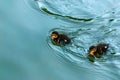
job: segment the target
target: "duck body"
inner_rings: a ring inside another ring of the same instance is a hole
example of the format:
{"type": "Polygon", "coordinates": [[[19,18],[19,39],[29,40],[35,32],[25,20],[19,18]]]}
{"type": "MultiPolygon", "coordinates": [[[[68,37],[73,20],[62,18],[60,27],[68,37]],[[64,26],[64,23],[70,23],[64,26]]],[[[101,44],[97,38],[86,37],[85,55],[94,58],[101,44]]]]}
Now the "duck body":
{"type": "Polygon", "coordinates": [[[104,43],[101,43],[94,45],[89,48],[89,54],[98,58],[99,58],[103,55],[106,54],[107,50],[109,46],[109,44],[104,43]]]}
{"type": "Polygon", "coordinates": [[[89,53],[87,57],[89,60],[89,61],[94,62],[95,60],[95,56],[97,58],[101,58],[105,53],[106,55],[107,50],[109,46],[109,44],[103,43],[98,43],[98,44],[90,46],[89,50],[88,51],[89,53]]]}
{"type": "Polygon", "coordinates": [[[67,35],[63,34],[59,34],[59,33],[55,31],[53,32],[52,32],[51,36],[52,42],[53,40],[55,44],[60,45],[65,45],[70,43],[71,41],[69,37],[67,35]]]}

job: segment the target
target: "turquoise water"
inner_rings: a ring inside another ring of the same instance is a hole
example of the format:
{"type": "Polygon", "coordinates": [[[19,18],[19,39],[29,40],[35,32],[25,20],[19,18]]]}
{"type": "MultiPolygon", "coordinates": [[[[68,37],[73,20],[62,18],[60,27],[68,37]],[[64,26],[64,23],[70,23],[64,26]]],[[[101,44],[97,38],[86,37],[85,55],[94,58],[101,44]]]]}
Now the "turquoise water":
{"type": "Polygon", "coordinates": [[[119,34],[120,34],[119,29],[120,31],[119,24],[119,12],[120,0],[102,0],[98,1],[94,0],[55,0],[57,1],[51,0],[39,0],[35,1],[29,0],[23,0],[15,1],[17,0],[5,1],[0,0],[0,5],[0,60],[0,80],[119,80],[120,78],[120,48],[119,50],[120,45],[119,34]],[[90,45],[95,44],[99,42],[105,42],[111,44],[107,53],[102,59],[98,59],[93,63],[86,59],[87,51],[90,45]],[[56,46],[52,44],[49,38],[51,31],[55,30],[68,34],[72,39],[72,44],[62,47],[56,46]],[[113,52],[116,54],[111,54],[113,52]]]}

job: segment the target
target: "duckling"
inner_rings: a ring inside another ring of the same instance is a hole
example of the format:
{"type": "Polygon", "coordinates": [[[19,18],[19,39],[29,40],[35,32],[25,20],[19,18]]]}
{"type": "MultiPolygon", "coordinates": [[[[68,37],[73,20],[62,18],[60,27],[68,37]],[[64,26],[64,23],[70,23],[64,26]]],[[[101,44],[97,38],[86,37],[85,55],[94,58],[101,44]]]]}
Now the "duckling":
{"type": "Polygon", "coordinates": [[[102,57],[102,55],[106,54],[107,50],[109,46],[109,44],[104,43],[100,43],[95,45],[90,46],[88,53],[89,51],[89,53],[87,57],[89,60],[89,61],[94,62],[95,61],[95,57],[98,58],[102,57]]]}
{"type": "Polygon", "coordinates": [[[109,46],[109,44],[104,43],[101,43],[94,45],[89,48],[89,55],[95,56],[95,57],[99,58],[106,53],[107,50],[109,46]]]}
{"type": "Polygon", "coordinates": [[[70,39],[67,35],[63,34],[59,34],[57,31],[53,31],[51,35],[51,36],[52,41],[54,41],[54,43],[58,45],[63,45],[68,44],[72,41],[70,39]]]}

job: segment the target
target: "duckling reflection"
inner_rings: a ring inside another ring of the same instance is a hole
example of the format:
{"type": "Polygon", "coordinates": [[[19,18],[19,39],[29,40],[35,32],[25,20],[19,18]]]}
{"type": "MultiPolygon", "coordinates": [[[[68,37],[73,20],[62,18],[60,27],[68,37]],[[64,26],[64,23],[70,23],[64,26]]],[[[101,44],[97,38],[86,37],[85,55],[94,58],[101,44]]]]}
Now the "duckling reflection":
{"type": "Polygon", "coordinates": [[[51,38],[53,43],[57,45],[65,45],[70,43],[71,42],[70,38],[66,35],[64,34],[60,34],[56,31],[54,31],[53,33],[52,31],[51,38]]]}
{"type": "Polygon", "coordinates": [[[100,43],[95,45],[90,46],[89,51],[88,60],[89,58],[89,60],[94,62],[95,57],[99,58],[103,56],[102,55],[106,54],[107,50],[109,46],[109,44],[104,43],[100,43]]]}

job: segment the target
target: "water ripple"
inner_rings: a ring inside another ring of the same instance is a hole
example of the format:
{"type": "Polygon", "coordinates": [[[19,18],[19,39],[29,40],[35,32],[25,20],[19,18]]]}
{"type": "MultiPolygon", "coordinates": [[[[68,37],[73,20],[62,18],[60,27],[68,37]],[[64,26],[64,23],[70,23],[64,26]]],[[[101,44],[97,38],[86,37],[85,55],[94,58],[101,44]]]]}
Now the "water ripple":
{"type": "Polygon", "coordinates": [[[41,11],[42,11],[48,14],[60,17],[63,17],[65,20],[65,18],[69,20],[76,21],[92,21],[94,19],[100,18],[104,19],[108,19],[110,20],[111,18],[114,19],[117,17],[117,18],[120,17],[119,15],[120,11],[118,7],[120,6],[120,1],[118,0],[102,0],[98,1],[94,0],[90,1],[92,0],[54,0],[56,1],[52,0],[36,0],[41,11]]]}
{"type": "Polygon", "coordinates": [[[120,36],[119,38],[120,32],[119,24],[120,26],[120,10],[119,8],[120,4],[120,0],[98,0],[100,1],[92,0],[93,1],[89,0],[35,0],[39,7],[38,11],[44,12],[46,15],[46,13],[53,16],[58,17],[58,19],[60,19],[68,21],[74,22],[82,22],[77,24],[79,25],[73,26],[64,26],[64,23],[63,26],[65,27],[56,28],[52,29],[49,31],[47,41],[49,46],[56,51],[60,52],[57,54],[67,59],[72,62],[80,65],[80,67],[83,67],[92,71],[96,71],[96,74],[100,72],[102,73],[101,77],[107,76],[107,79],[109,80],[111,79],[118,80],[117,76],[118,77],[120,73],[120,71],[117,70],[120,69],[119,63],[120,61],[120,48],[119,50],[120,44],[120,36]],[[106,55],[99,59],[96,58],[94,64],[89,62],[88,58],[87,60],[88,51],[89,47],[94,44],[100,43],[101,42],[108,43],[110,47],[109,48],[106,55]],[[71,39],[72,43],[68,45],[64,46],[59,46],[52,44],[50,36],[53,31],[57,31],[61,33],[67,34],[71,39]],[[111,70],[113,66],[115,70],[111,71],[111,70]]]}
{"type": "MultiPolygon", "coordinates": [[[[56,50],[62,55],[68,59],[73,62],[79,63],[86,62],[87,58],[86,57],[88,54],[88,50],[91,45],[96,44],[102,42],[108,43],[110,45],[109,49],[107,53],[108,54],[104,56],[104,57],[100,59],[96,59],[97,62],[101,62],[112,63],[111,61],[112,59],[110,58],[115,58],[115,57],[112,56],[117,56],[119,59],[120,53],[119,54],[120,50],[120,48],[119,50],[120,44],[119,37],[120,33],[119,31],[120,29],[118,27],[120,26],[106,26],[99,24],[101,25],[91,24],[90,26],[90,24],[86,26],[72,27],[64,27],[52,29],[48,34],[48,43],[50,46],[51,47],[56,50]],[[53,44],[52,43],[50,37],[51,32],[53,32],[54,31],[58,31],[58,32],[66,34],[71,38],[72,42],[71,44],[64,46],[57,46],[53,44]]],[[[115,59],[112,61],[116,61],[116,59],[115,59]]],[[[117,60],[119,60],[118,58],[117,60]]]]}

